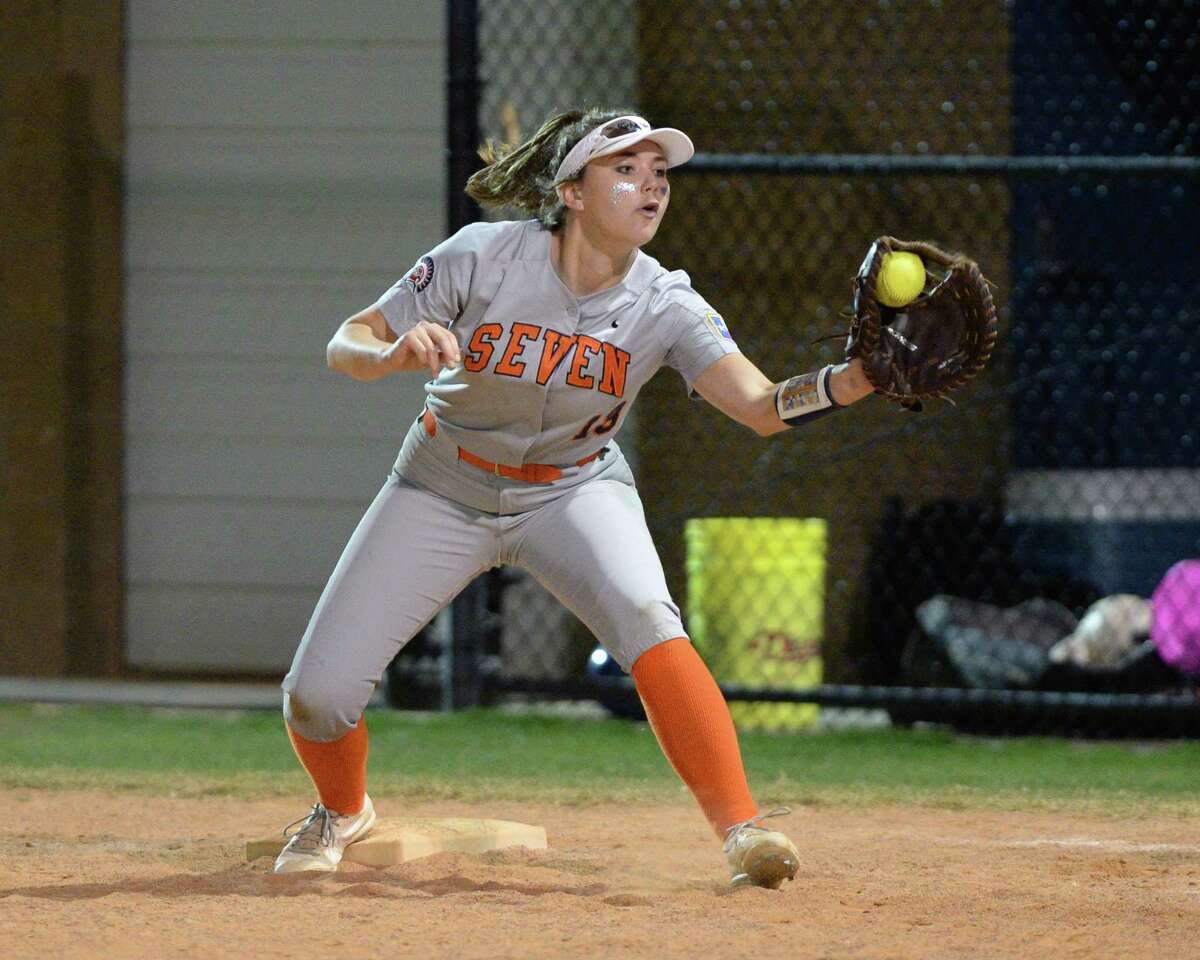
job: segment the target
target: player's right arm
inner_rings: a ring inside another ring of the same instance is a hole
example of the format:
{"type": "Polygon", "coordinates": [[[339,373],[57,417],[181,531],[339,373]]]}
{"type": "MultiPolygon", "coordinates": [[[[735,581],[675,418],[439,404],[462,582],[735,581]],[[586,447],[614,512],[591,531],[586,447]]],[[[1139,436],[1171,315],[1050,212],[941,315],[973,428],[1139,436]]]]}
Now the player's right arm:
{"type": "Polygon", "coordinates": [[[429,369],[431,376],[436,377],[442,366],[456,366],[461,360],[460,348],[456,338],[445,326],[421,320],[401,337],[396,335],[379,309],[372,306],[342,322],[327,346],[326,357],[328,367],[363,382],[375,381],[393,373],[429,369]]]}
{"type": "Polygon", "coordinates": [[[455,366],[461,362],[461,349],[452,328],[467,302],[476,264],[487,245],[511,230],[508,224],[471,223],[426,254],[372,306],[346,319],[336,331],[327,348],[327,366],[361,381],[375,381],[392,373],[427,369],[435,379],[443,366],[455,366]]]}

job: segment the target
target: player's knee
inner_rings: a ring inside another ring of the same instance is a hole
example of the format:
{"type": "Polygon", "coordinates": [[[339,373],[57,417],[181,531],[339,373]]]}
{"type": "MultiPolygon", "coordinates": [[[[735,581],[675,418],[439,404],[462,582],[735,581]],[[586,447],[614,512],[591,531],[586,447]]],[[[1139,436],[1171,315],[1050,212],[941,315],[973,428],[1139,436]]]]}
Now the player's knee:
{"type": "Polygon", "coordinates": [[[291,729],[305,739],[320,742],[328,742],[339,739],[353,728],[361,711],[356,708],[351,691],[342,685],[320,676],[310,677],[303,673],[295,677],[290,674],[284,683],[284,697],[283,710],[285,721],[291,729]]]}
{"type": "Polygon", "coordinates": [[[680,636],[683,632],[678,608],[672,601],[656,599],[639,605],[635,608],[634,617],[636,631],[639,636],[660,641],[680,636]]]}
{"type": "Polygon", "coordinates": [[[635,605],[630,612],[618,640],[609,652],[627,674],[631,672],[633,665],[639,657],[653,647],[676,638],[686,638],[677,607],[670,601],[655,600],[635,605]]]}

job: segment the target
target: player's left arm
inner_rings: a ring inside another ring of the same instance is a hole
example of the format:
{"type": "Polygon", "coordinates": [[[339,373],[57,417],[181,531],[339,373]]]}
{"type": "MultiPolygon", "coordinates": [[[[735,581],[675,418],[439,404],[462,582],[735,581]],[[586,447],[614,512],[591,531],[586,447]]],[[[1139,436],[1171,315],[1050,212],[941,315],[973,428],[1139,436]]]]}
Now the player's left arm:
{"type": "Polygon", "coordinates": [[[768,436],[859,400],[875,391],[864,375],[859,359],[774,383],[752,362],[741,353],[731,353],[711,364],[693,383],[694,390],[708,402],[730,418],[752,429],[761,436],[768,436]]]}

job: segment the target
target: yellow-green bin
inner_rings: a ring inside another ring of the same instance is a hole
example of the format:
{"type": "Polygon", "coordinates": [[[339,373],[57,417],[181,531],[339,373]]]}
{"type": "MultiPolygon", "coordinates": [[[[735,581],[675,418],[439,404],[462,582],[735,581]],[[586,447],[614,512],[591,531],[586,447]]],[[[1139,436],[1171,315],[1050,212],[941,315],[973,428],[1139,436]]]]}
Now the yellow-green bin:
{"type": "MultiPolygon", "coordinates": [[[[820,647],[823,634],[827,532],[826,520],[813,518],[707,518],[690,520],[685,524],[688,630],[693,643],[719,682],[746,686],[797,689],[820,685],[823,671],[820,647]]],[[[794,730],[813,726],[819,718],[816,704],[731,703],[732,718],[740,729],[794,730]]]]}

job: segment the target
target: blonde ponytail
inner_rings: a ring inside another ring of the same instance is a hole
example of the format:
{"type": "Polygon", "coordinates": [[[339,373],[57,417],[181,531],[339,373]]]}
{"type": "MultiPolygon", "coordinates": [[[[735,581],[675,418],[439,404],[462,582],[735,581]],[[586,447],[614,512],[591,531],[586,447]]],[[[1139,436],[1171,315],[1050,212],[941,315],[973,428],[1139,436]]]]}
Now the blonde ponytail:
{"type": "Polygon", "coordinates": [[[479,154],[486,165],[470,177],[465,188],[467,194],[482,205],[489,207],[515,207],[537,218],[547,229],[556,230],[565,223],[565,209],[554,188],[553,177],[564,157],[585,134],[600,124],[632,112],[590,108],[586,110],[569,110],[550,117],[531,138],[514,147],[506,148],[490,140],[481,147],[479,154]]]}

